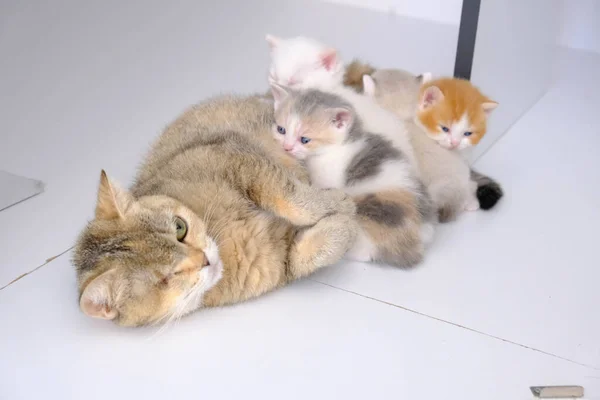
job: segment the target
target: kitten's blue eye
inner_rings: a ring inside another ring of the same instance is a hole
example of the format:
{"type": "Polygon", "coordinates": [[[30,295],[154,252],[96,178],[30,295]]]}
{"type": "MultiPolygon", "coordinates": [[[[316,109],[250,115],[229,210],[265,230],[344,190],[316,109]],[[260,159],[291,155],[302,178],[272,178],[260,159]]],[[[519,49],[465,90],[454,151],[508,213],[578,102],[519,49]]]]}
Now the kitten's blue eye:
{"type": "Polygon", "coordinates": [[[441,126],[441,129],[445,132],[449,132],[449,129],[445,126],[441,126]]]}
{"type": "Polygon", "coordinates": [[[285,135],[286,131],[284,127],[280,126],[277,126],[277,132],[280,134],[285,135]]]}
{"type": "Polygon", "coordinates": [[[311,140],[310,138],[306,137],[305,138],[304,136],[300,138],[300,140],[302,144],[306,144],[310,142],[311,140]]]}
{"type": "Polygon", "coordinates": [[[465,135],[467,137],[472,135],[472,132],[468,131],[464,133],[464,137],[465,135]]]}

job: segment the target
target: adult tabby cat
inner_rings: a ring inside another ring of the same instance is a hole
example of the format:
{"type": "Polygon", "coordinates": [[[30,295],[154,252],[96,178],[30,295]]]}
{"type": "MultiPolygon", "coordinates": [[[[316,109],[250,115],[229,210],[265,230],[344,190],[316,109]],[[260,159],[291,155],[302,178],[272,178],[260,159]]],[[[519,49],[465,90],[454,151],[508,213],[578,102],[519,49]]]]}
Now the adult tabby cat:
{"type": "Polygon", "coordinates": [[[275,144],[270,131],[273,121],[273,106],[256,97],[243,98],[221,97],[193,107],[172,123],[158,139],[144,161],[132,187],[129,191],[120,188],[102,172],[95,217],[82,232],[75,248],[73,261],[77,270],[81,310],[89,316],[111,320],[123,326],[137,326],[177,318],[199,308],[231,304],[255,297],[340,260],[353,243],[357,229],[354,204],[342,191],[317,189],[309,185],[305,170],[275,144]]]}

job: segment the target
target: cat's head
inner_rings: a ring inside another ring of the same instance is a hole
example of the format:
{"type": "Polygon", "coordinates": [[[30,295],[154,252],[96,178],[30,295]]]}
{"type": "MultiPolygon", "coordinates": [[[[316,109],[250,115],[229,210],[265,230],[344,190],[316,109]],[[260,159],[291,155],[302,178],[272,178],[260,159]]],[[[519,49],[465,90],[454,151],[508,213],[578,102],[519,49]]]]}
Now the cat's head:
{"type": "Polygon", "coordinates": [[[271,89],[274,97],[275,119],[273,134],[286,152],[298,159],[305,159],[313,154],[317,154],[328,146],[339,144],[345,141],[356,122],[355,113],[351,105],[338,96],[313,89],[297,91],[274,84],[272,84],[271,89]]]}
{"type": "Polygon", "coordinates": [[[402,119],[414,118],[417,107],[417,101],[419,97],[419,92],[422,84],[432,78],[431,74],[427,73],[417,76],[407,71],[396,69],[387,69],[383,70],[378,70],[369,75],[362,75],[362,84],[365,95],[374,98],[380,106],[392,112],[402,119]]]}
{"type": "Polygon", "coordinates": [[[297,37],[285,39],[275,37],[268,34],[266,38],[271,50],[271,64],[269,72],[269,84],[274,83],[294,89],[301,89],[331,87],[342,84],[344,71],[343,64],[338,55],[337,51],[312,39],[303,37],[297,37]]]}
{"type": "Polygon", "coordinates": [[[201,306],[204,293],[215,286],[221,278],[223,267],[216,243],[208,236],[204,222],[193,212],[178,201],[166,196],[147,196],[136,199],[128,192],[109,180],[102,170],[95,217],[82,232],[75,247],[73,260],[78,276],[80,295],[80,309],[89,316],[114,321],[120,325],[136,326],[161,322],[187,314],[201,306]]]}
{"type": "Polygon", "coordinates": [[[489,99],[468,81],[454,78],[441,78],[424,83],[421,88],[415,121],[424,128],[428,136],[433,139],[444,148],[461,150],[477,144],[483,137],[487,130],[487,119],[491,112],[497,107],[498,103],[489,99]]]}

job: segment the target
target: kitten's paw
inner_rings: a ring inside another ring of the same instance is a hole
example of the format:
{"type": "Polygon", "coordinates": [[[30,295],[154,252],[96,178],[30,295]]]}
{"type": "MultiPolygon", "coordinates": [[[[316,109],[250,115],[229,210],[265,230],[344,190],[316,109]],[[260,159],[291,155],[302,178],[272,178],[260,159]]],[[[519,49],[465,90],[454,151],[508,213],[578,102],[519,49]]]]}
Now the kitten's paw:
{"type": "Polygon", "coordinates": [[[478,199],[476,198],[469,200],[464,207],[465,211],[476,211],[480,209],[480,205],[478,199]]]}
{"type": "Polygon", "coordinates": [[[325,189],[323,191],[328,200],[330,211],[329,213],[339,213],[352,216],[356,214],[356,205],[353,199],[349,196],[343,191],[338,189],[325,189]]]}

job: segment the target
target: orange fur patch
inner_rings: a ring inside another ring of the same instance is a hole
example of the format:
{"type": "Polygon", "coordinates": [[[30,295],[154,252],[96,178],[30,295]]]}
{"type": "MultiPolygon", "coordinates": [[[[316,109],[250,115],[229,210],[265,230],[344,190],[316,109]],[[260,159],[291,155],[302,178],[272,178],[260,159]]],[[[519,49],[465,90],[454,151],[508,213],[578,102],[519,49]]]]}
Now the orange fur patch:
{"type": "Polygon", "coordinates": [[[329,122],[331,120],[327,116],[319,115],[304,120],[302,124],[302,130],[300,136],[306,136],[312,140],[304,146],[312,151],[313,150],[325,145],[330,145],[336,143],[336,133],[329,122]]]}
{"type": "Polygon", "coordinates": [[[440,78],[426,83],[421,87],[420,96],[421,100],[424,92],[427,88],[434,86],[438,87],[444,95],[444,99],[424,110],[417,111],[417,117],[423,126],[428,130],[431,135],[439,135],[443,133],[440,129],[440,125],[449,126],[458,122],[465,114],[469,120],[472,133],[470,140],[473,145],[477,144],[483,137],[487,130],[486,122],[487,118],[482,106],[483,103],[494,101],[483,95],[479,89],[466,80],[454,78],[440,78]]]}

